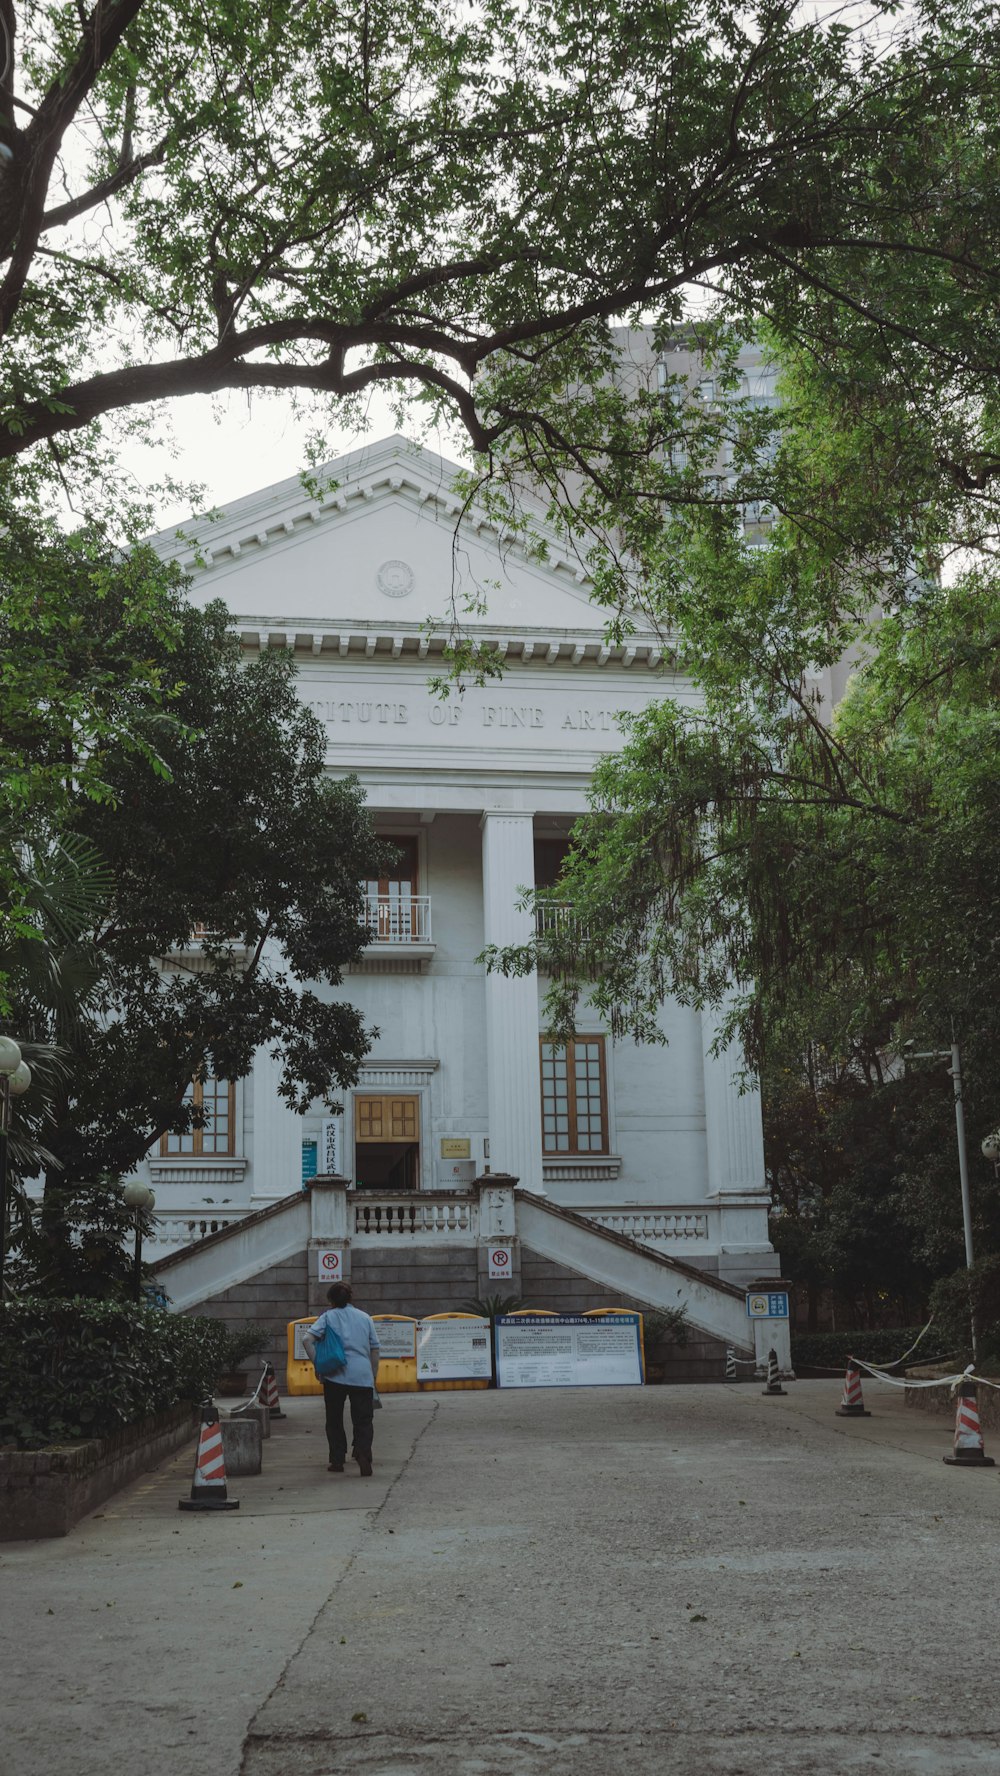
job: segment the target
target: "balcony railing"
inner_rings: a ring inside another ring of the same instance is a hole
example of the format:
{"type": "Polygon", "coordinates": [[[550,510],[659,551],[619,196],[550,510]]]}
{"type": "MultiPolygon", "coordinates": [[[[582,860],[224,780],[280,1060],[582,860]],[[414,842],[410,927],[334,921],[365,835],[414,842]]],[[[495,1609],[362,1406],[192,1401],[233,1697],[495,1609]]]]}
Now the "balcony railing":
{"type": "Polygon", "coordinates": [[[412,1192],[397,1194],[365,1191],[350,1193],[348,1197],[349,1224],[354,1239],[377,1241],[402,1238],[424,1244],[438,1240],[456,1242],[474,1241],[478,1231],[478,1202],[468,1195],[446,1192],[412,1192]]]}
{"type": "Polygon", "coordinates": [[[543,902],[535,905],[536,936],[543,937],[548,935],[569,936],[575,939],[584,939],[587,935],[587,927],[584,921],[580,919],[571,903],[543,902]]]}
{"type": "Polygon", "coordinates": [[[413,896],[401,897],[366,894],[365,899],[364,921],[371,934],[371,942],[381,944],[405,945],[412,943],[428,943],[432,942],[431,901],[429,896],[413,896]]]}

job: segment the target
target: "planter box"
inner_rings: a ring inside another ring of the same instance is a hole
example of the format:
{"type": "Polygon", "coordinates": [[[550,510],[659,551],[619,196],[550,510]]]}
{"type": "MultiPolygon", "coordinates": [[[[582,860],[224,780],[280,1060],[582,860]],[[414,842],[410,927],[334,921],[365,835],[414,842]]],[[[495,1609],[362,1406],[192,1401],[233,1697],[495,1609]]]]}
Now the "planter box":
{"type": "Polygon", "coordinates": [[[153,1416],[101,1439],[34,1451],[0,1450],[0,1542],[65,1535],[84,1516],[140,1473],[158,1464],[163,1458],[194,1437],[200,1418],[194,1406],[182,1405],[153,1416]]]}

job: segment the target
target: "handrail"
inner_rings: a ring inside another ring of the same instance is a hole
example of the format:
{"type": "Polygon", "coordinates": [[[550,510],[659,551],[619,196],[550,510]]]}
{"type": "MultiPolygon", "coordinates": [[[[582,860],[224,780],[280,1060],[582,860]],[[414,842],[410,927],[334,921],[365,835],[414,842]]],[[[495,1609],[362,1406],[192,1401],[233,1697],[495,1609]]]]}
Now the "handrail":
{"type": "Polygon", "coordinates": [[[431,939],[431,897],[427,895],[390,896],[379,894],[366,894],[363,921],[370,932],[372,943],[405,944],[415,942],[429,943],[431,939]]]}

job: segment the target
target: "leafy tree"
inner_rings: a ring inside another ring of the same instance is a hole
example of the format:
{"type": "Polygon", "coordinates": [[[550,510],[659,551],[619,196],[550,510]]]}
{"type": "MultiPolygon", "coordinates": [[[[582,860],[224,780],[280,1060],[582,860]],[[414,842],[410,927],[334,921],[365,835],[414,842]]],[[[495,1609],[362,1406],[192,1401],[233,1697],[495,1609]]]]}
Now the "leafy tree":
{"type": "Polygon", "coordinates": [[[11,515],[0,537],[0,836],[0,993],[12,943],[37,936],[35,916],[42,904],[63,929],[72,908],[57,904],[80,889],[83,879],[54,838],[66,826],[81,797],[112,804],[115,796],[105,770],[109,752],[135,752],[153,771],[166,772],[161,746],[177,719],[171,707],[178,687],[174,651],[180,638],[175,593],[180,581],[176,568],[142,546],[122,554],[96,524],[62,537],[27,514],[11,515]]]}
{"type": "MultiPolygon", "coordinates": [[[[223,606],[194,609],[177,592],[170,607],[177,637],[169,662],[179,675],[170,724],[155,760],[130,745],[107,746],[101,763],[107,798],[75,797],[72,831],[101,859],[106,878],[100,904],[66,950],[46,904],[40,906],[35,941],[24,941],[11,969],[14,1026],[30,1040],[56,1043],[69,1059],[44,1100],[22,1099],[25,1128],[49,1150],[41,1228],[51,1251],[41,1269],[52,1278],[67,1268],[68,1211],[96,1179],[128,1172],[163,1132],[189,1129],[201,1114],[184,1097],[191,1080],[207,1071],[232,1080],[248,1073],[256,1048],[269,1046],[284,1059],[282,1091],[292,1105],[335,1099],[339,1087],[352,1081],[371,1040],[358,1011],[329,992],[366,942],[360,882],[375,871],[382,856],[354,781],[334,781],[324,773],[325,735],[316,718],[298,701],[292,656],[277,649],[245,664],[223,606]]],[[[78,608],[84,626],[98,631],[121,613],[96,595],[78,608]]],[[[147,635],[150,659],[157,659],[157,634],[147,635]]]]}
{"type": "MultiPolygon", "coordinates": [[[[457,419],[482,453],[510,444],[534,474],[572,461],[610,488],[643,460],[633,432],[596,404],[564,430],[555,410],[568,385],[597,390],[609,362],[608,317],[643,315],[664,333],[689,319],[691,289],[711,291],[730,318],[766,317],[814,351],[893,359],[899,386],[943,360],[972,377],[996,375],[996,15],[978,0],[915,5],[902,23],[891,0],[875,0],[865,27],[846,24],[840,8],[811,20],[789,0],[746,7],[729,0],[604,1],[585,10],[554,0],[527,9],[496,0],[472,10],[411,0],[403,11],[376,0],[339,12],[318,0],[167,6],[160,0],[97,0],[90,13],[56,0],[5,0],[0,12],[8,53],[0,93],[0,139],[7,152],[0,187],[0,327],[6,350],[0,457],[22,457],[26,482],[54,467],[72,484],[76,450],[97,451],[93,423],[179,395],[225,389],[303,390],[343,404],[378,386],[412,394],[457,419]]],[[[993,453],[973,463],[954,426],[958,474],[994,473],[993,453]]]]}
{"type": "Polygon", "coordinates": [[[737,688],[726,658],[717,673],[705,667],[703,707],[668,701],[629,723],[622,756],[605,759],[595,778],[592,813],[580,823],[554,899],[574,902],[577,916],[525,948],[491,952],[491,965],[517,972],[542,961],[551,980],[547,1009],[554,1029],[566,1034],[585,991],[616,1033],[657,1040],[662,997],[723,1008],[723,1029],[739,1036],[764,1085],[777,1243],[807,1288],[834,1286],[874,1308],[872,1291],[885,1290],[905,1307],[963,1259],[951,1083],[941,1061],[902,1062],[908,1039],[919,1050],[948,1050],[954,1030],[962,1042],[965,1110],[972,1156],[977,1249],[1000,1245],[995,1184],[976,1154],[981,1138],[1000,1122],[998,919],[1000,874],[995,786],[1000,765],[1000,591],[979,563],[947,587],[928,582],[872,627],[851,688],[828,726],[800,681],[797,697],[782,697],[772,661],[737,688]]]}

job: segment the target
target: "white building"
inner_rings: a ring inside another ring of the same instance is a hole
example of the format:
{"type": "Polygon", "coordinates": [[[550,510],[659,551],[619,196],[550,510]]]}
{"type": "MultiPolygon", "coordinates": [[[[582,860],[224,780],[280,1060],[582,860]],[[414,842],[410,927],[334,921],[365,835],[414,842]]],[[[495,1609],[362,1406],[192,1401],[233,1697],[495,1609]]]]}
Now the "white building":
{"type": "MultiPolygon", "coordinates": [[[[327,727],[329,770],[358,773],[378,828],[399,846],[400,861],[390,878],[368,884],[370,921],[378,935],[340,989],[381,1033],[336,1122],[318,1103],[305,1118],[292,1114],[275,1093],[275,1063],[263,1053],[247,1081],[210,1087],[215,1111],[204,1131],[165,1140],[146,1168],[157,1197],[165,1283],[179,1306],[217,1299],[256,1314],[292,1306],[311,1246],[333,1242],[354,1274],[367,1250],[366,1292],[371,1299],[376,1258],[406,1250],[473,1252],[459,1295],[476,1292],[475,1244],[503,1232],[524,1243],[517,1260],[522,1292],[546,1306],[560,1267],[609,1291],[655,1302],[642,1252],[654,1253],[672,1303],[689,1265],[724,1284],[696,1295],[732,1301],[732,1287],[778,1271],[768,1237],[759,1098],[736,1087],[734,1057],[712,1058],[712,1024],[676,1004],[663,1007],[667,1047],[614,1043],[585,1009],[572,1048],[556,1052],[541,1040],[542,979],[490,975],[477,959],[485,946],[527,936],[530,916],[517,907],[523,889],[551,879],[599,755],[621,744],[615,716],[658,697],[694,695],[666,666],[654,635],[639,629],[623,647],[609,647],[579,569],[553,546],[544,565],[500,541],[475,510],[461,522],[450,464],[396,436],[331,465],[337,490],[320,505],[294,479],[247,496],[197,533],[204,566],[183,554],[198,602],[224,599],[250,653],[275,645],[295,648],[301,693],[327,727]],[[503,680],[443,700],[428,688],[448,636],[450,603],[472,593],[487,603],[464,627],[504,655],[503,680]],[[319,1226],[299,1183],[313,1171],[341,1173],[353,1188],[319,1226]],[[521,1186],[488,1224],[474,1179],[510,1173],[521,1186]],[[545,1222],[545,1235],[500,1225],[512,1203],[545,1222]],[[253,1281],[276,1267],[280,1281],[255,1294],[253,1281]],[[544,1257],[550,1271],[531,1275],[528,1249],[544,1257]],[[631,1254],[640,1270],[624,1279],[620,1267],[631,1254]]],[[[397,1274],[381,1288],[380,1305],[416,1298],[397,1274]]],[[[727,1306],[718,1325],[706,1308],[699,1323],[705,1331],[735,1342],[727,1306]]]]}

